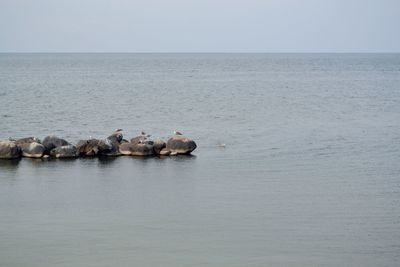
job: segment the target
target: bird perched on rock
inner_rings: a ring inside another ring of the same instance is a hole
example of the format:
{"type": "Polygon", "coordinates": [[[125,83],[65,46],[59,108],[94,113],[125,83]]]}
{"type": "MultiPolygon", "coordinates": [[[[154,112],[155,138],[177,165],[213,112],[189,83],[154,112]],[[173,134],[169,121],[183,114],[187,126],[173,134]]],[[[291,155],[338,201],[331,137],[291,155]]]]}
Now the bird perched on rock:
{"type": "Polygon", "coordinates": [[[183,134],[175,130],[174,133],[174,135],[181,135],[183,134]]]}

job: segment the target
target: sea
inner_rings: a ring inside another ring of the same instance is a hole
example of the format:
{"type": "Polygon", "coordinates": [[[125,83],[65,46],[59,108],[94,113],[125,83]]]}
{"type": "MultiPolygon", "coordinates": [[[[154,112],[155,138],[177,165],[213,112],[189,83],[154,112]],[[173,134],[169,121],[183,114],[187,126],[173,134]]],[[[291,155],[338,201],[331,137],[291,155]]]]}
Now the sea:
{"type": "Polygon", "coordinates": [[[198,147],[191,156],[157,157],[143,158],[137,157],[81,158],[74,160],[38,159],[0,160],[0,267],[103,266],[177,267],[182,266],[204,267],[325,266],[400,266],[400,54],[148,54],[98,53],[56,54],[2,53],[0,57],[0,140],[35,136],[41,139],[52,133],[75,144],[79,139],[104,138],[120,127],[128,140],[144,131],[153,138],[167,140],[176,129],[195,141],[198,147]]]}

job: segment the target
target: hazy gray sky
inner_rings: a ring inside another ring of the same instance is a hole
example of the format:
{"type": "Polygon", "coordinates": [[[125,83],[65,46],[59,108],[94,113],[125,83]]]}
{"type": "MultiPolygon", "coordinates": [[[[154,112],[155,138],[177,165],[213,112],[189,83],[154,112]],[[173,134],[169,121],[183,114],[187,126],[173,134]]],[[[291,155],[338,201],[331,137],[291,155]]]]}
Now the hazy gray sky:
{"type": "Polygon", "coordinates": [[[130,0],[0,0],[0,52],[193,52],[400,52],[400,0],[247,0],[146,0],[140,1],[130,0]]]}

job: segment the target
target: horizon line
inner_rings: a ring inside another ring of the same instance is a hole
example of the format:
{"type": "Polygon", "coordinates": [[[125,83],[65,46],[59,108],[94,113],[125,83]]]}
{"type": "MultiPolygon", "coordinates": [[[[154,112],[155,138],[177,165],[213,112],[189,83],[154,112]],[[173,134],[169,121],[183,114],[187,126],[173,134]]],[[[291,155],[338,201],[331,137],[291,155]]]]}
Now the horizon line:
{"type": "Polygon", "coordinates": [[[221,52],[217,51],[207,52],[202,51],[184,52],[178,52],[166,51],[162,52],[158,51],[149,51],[143,52],[145,51],[132,52],[126,51],[128,52],[106,51],[0,51],[0,54],[399,54],[400,51],[359,51],[355,52],[349,51],[338,52],[340,51],[326,52],[317,52],[319,51],[311,52],[255,52],[243,51],[221,52]]]}

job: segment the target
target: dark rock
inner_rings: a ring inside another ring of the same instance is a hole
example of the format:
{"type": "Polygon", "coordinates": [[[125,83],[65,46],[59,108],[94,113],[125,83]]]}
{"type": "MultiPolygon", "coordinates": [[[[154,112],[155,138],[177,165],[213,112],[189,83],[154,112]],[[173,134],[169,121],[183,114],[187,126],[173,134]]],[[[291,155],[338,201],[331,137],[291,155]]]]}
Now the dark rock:
{"type": "Polygon", "coordinates": [[[153,147],[155,154],[158,154],[159,155],[162,149],[164,149],[166,147],[166,143],[162,140],[157,140],[155,141],[154,142],[153,147]]]}
{"type": "Polygon", "coordinates": [[[111,140],[107,138],[107,139],[99,141],[99,155],[108,156],[116,156],[120,155],[119,150],[119,142],[114,142],[111,140]]]}
{"type": "Polygon", "coordinates": [[[20,158],[21,156],[21,150],[14,142],[10,141],[0,141],[0,159],[11,159],[20,158]]]}
{"type": "Polygon", "coordinates": [[[78,152],[76,147],[72,145],[67,145],[63,146],[59,146],[55,148],[53,148],[50,152],[50,156],[57,158],[74,158],[78,157],[78,152]]]}
{"type": "Polygon", "coordinates": [[[88,140],[80,140],[77,144],[76,146],[78,154],[81,156],[95,156],[97,155],[99,151],[99,147],[98,146],[99,140],[97,139],[90,139],[88,140]]]}
{"type": "Polygon", "coordinates": [[[170,138],[167,142],[166,147],[166,149],[171,151],[171,155],[175,154],[189,154],[194,150],[195,150],[197,146],[195,142],[193,140],[181,135],[174,135],[174,136],[170,138]]]}
{"type": "Polygon", "coordinates": [[[63,146],[67,146],[71,144],[65,140],[52,135],[53,136],[48,136],[43,139],[42,143],[46,150],[45,153],[48,154],[52,149],[63,146]]]}

